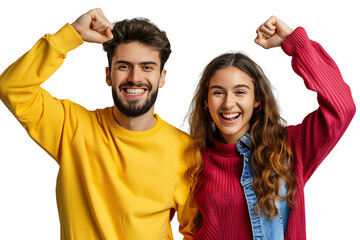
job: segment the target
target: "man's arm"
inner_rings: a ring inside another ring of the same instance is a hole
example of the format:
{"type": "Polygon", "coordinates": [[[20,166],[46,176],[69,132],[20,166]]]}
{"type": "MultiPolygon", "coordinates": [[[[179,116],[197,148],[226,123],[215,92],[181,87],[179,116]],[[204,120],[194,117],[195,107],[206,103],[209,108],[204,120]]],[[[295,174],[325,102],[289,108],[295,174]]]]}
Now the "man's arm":
{"type": "Polygon", "coordinates": [[[179,208],[178,207],[178,212],[179,230],[182,235],[184,240],[192,240],[197,228],[199,225],[201,221],[201,214],[196,205],[193,198],[192,193],[189,193],[189,194],[184,205],[179,208]]]}
{"type": "MultiPolygon", "coordinates": [[[[104,25],[108,26],[111,25],[102,14],[101,10],[95,9],[86,13],[73,23],[76,28],[67,24],[55,34],[47,34],[36,43],[33,48],[5,70],[0,77],[0,98],[9,109],[24,127],[32,138],[54,158],[58,161],[60,145],[64,135],[64,130],[65,122],[76,125],[76,118],[71,114],[74,106],[70,101],[65,100],[61,101],[53,97],[46,91],[39,86],[52,75],[62,64],[66,56],[67,52],[77,47],[85,41],[94,42],[101,42],[111,39],[112,35],[108,33],[112,27],[107,27],[104,31],[104,25]],[[104,36],[105,33],[108,37],[104,36]]],[[[67,129],[71,132],[71,127],[67,129]]],[[[71,136],[70,132],[66,133],[71,136]]]]}

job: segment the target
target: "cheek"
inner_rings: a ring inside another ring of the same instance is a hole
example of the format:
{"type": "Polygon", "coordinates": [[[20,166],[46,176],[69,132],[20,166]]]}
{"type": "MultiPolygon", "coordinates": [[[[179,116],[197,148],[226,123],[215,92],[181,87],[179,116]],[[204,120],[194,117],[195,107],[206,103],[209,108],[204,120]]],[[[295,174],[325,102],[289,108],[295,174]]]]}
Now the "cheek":
{"type": "Polygon", "coordinates": [[[252,114],[254,107],[253,109],[253,104],[249,104],[245,107],[244,112],[245,110],[248,114],[252,114]]]}
{"type": "Polygon", "coordinates": [[[252,117],[254,110],[254,103],[255,105],[254,101],[250,100],[249,99],[248,103],[243,105],[243,109],[244,113],[247,117],[248,118],[250,119],[252,117]]]}
{"type": "Polygon", "coordinates": [[[219,102],[215,100],[210,98],[209,100],[208,98],[208,105],[207,103],[208,109],[208,110],[213,120],[216,121],[217,115],[217,111],[221,103],[219,103],[219,102]]]}
{"type": "Polygon", "coordinates": [[[161,81],[162,79],[160,74],[156,73],[157,74],[154,74],[147,76],[147,80],[148,78],[152,83],[153,86],[158,86],[158,84],[160,88],[161,83],[163,86],[164,81],[161,81]]]}
{"type": "Polygon", "coordinates": [[[120,81],[121,83],[122,79],[126,78],[123,76],[125,75],[117,72],[113,72],[112,77],[111,75],[112,85],[114,86],[119,85],[119,83],[120,81]]]}
{"type": "Polygon", "coordinates": [[[217,122],[217,118],[215,117],[217,117],[216,112],[215,112],[211,110],[209,110],[210,114],[211,117],[214,122],[217,122]]]}

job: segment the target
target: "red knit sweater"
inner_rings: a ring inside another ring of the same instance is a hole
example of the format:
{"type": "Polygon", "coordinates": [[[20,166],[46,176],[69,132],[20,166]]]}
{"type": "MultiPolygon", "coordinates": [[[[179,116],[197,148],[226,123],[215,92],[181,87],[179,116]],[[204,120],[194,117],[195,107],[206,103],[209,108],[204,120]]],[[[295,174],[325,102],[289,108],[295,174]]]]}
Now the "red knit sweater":
{"type": "Polygon", "coordinates": [[[240,182],[243,166],[243,158],[236,149],[236,144],[226,144],[215,141],[213,147],[206,150],[204,154],[204,170],[199,175],[199,179],[201,183],[197,191],[194,195],[194,199],[201,212],[203,221],[201,228],[194,236],[194,240],[218,240],[223,239],[229,240],[233,239],[242,240],[252,240],[252,235],[251,224],[247,205],[243,189],[240,182]]]}
{"type": "MultiPolygon", "coordinates": [[[[309,39],[304,29],[299,27],[282,43],[282,48],[287,55],[292,56],[292,66],[295,72],[304,79],[305,86],[309,89],[318,93],[319,108],[310,114],[298,125],[288,127],[289,141],[293,155],[292,165],[296,183],[295,207],[290,210],[285,239],[300,240],[306,239],[304,192],[304,186],[319,165],[334,147],[348,126],[355,113],[355,108],[350,89],[341,76],[340,72],[335,63],[319,44],[309,39]]],[[[244,194],[241,188],[240,179],[243,164],[240,156],[234,156],[234,146],[225,147],[215,141],[214,148],[206,150],[204,157],[204,169],[200,176],[201,186],[198,191],[194,193],[194,199],[203,217],[202,224],[195,235],[194,239],[224,239],[228,240],[237,239],[251,239],[251,227],[244,194]]]]}

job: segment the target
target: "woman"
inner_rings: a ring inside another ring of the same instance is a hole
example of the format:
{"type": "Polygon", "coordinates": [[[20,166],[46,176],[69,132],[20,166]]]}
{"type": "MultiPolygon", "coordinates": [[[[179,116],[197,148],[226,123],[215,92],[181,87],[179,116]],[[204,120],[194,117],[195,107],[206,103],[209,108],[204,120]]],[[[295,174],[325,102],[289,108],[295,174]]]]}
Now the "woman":
{"type": "Polygon", "coordinates": [[[224,54],[212,60],[205,69],[199,83],[194,97],[189,116],[190,134],[195,140],[188,152],[199,150],[203,156],[202,162],[197,162],[187,173],[187,177],[191,184],[194,198],[202,216],[200,224],[197,228],[193,239],[302,239],[306,239],[304,195],[304,186],[315,170],[338,141],[346,129],[355,113],[355,107],[349,87],[345,84],[336,65],[319,44],[309,39],[304,29],[300,27],[293,30],[276,17],[272,17],[257,29],[257,36],[255,42],[266,49],[281,46],[285,53],[292,56],[292,65],[295,72],[304,79],[306,87],[318,93],[319,108],[307,116],[300,125],[286,127],[280,114],[268,80],[259,66],[246,56],[239,53],[224,54]]]}

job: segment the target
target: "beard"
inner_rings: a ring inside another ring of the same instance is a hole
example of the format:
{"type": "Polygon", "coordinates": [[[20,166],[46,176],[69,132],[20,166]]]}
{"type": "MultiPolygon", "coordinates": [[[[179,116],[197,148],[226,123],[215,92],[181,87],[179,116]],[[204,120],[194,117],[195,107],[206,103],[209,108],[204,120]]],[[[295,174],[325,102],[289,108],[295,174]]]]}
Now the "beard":
{"type": "MultiPolygon", "coordinates": [[[[128,100],[125,104],[122,100],[117,93],[117,92],[113,87],[112,91],[113,99],[116,106],[121,113],[128,117],[137,117],[142,115],[148,112],[154,104],[157,98],[158,92],[158,86],[156,89],[153,93],[151,93],[152,87],[147,85],[146,86],[148,87],[150,95],[148,99],[141,105],[139,105],[139,100],[128,100]]],[[[130,87],[135,86],[139,87],[144,86],[144,84],[136,85],[132,83],[127,83],[118,87],[120,88],[126,86],[130,87]]]]}

